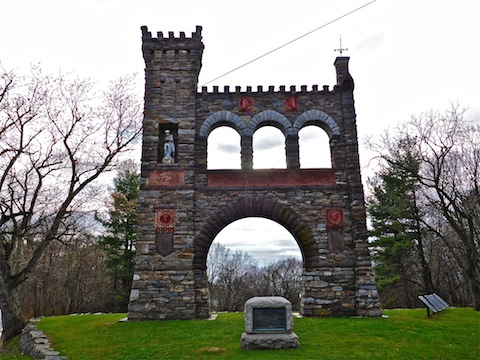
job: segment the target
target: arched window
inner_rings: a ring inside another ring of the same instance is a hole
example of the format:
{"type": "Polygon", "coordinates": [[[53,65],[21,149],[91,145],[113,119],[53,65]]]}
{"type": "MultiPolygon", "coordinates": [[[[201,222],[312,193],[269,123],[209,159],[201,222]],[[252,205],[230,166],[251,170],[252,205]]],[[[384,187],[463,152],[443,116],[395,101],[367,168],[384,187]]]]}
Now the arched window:
{"type": "Polygon", "coordinates": [[[314,125],[310,125],[302,128],[299,132],[299,146],[300,168],[332,168],[329,140],[328,134],[320,127],[314,125]]]}
{"type": "Polygon", "coordinates": [[[277,168],[286,169],[285,137],[282,131],[272,126],[264,126],[255,131],[252,142],[253,152],[253,169],[266,169],[277,168]]]}
{"type": "Polygon", "coordinates": [[[207,169],[241,169],[241,153],[240,136],[236,130],[228,126],[220,126],[212,131],[209,135],[207,141],[207,169]]]}

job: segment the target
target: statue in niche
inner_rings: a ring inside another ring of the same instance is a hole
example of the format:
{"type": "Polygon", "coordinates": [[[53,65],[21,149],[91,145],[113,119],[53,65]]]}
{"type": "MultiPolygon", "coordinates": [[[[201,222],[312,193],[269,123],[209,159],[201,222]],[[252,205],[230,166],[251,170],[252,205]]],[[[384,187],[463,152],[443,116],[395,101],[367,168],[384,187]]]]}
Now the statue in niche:
{"type": "Polygon", "coordinates": [[[170,130],[165,130],[164,147],[164,155],[162,159],[163,164],[164,163],[173,163],[174,161],[175,148],[173,134],[170,133],[170,130]]]}

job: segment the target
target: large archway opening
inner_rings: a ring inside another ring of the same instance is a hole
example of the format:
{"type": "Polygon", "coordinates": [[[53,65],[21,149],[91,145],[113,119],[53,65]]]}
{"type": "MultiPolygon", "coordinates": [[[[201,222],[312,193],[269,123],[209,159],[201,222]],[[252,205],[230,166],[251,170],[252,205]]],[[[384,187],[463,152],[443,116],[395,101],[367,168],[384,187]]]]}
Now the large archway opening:
{"type": "Polygon", "coordinates": [[[278,223],[269,219],[261,217],[247,217],[235,221],[223,228],[215,238],[213,244],[219,243],[233,251],[242,251],[248,253],[257,261],[259,265],[266,265],[281,258],[292,257],[302,260],[302,255],[299,246],[290,232],[284,227],[278,223]]]}
{"type": "MultiPolygon", "coordinates": [[[[317,247],[310,229],[303,221],[301,217],[290,208],[279,201],[263,197],[253,196],[247,196],[238,199],[220,208],[215,212],[210,215],[198,233],[195,240],[195,251],[194,258],[195,278],[196,308],[198,317],[203,317],[211,312],[211,300],[208,289],[207,270],[208,272],[207,256],[215,239],[224,228],[238,220],[246,218],[257,217],[269,219],[279,224],[290,233],[296,243],[303,259],[302,266],[302,273],[312,268],[318,253],[317,247]]],[[[246,257],[238,256],[237,260],[245,262],[246,257]]],[[[235,283],[229,283],[229,286],[236,287],[235,283]]],[[[305,292],[302,287],[300,293],[305,292]]]]}
{"type": "Polygon", "coordinates": [[[215,238],[210,247],[207,258],[207,269],[208,287],[213,311],[242,311],[245,301],[254,296],[281,296],[290,300],[295,311],[299,311],[302,289],[302,283],[303,261],[300,249],[292,234],[281,225],[271,220],[257,217],[248,217],[236,221],[226,226],[215,238]]]}

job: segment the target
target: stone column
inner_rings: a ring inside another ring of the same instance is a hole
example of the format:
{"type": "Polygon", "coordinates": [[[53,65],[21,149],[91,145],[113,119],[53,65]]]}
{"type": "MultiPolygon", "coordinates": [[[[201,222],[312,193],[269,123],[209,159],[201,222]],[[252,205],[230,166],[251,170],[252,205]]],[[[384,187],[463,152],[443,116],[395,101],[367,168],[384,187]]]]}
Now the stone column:
{"type": "Polygon", "coordinates": [[[296,135],[287,135],[286,140],[286,153],[287,165],[287,169],[292,169],[292,170],[301,168],[300,167],[299,152],[299,141],[298,134],[294,134],[296,135]]]}
{"type": "Polygon", "coordinates": [[[241,138],[241,166],[242,170],[251,170],[253,167],[253,155],[252,140],[252,136],[250,135],[243,135],[241,138]]]}

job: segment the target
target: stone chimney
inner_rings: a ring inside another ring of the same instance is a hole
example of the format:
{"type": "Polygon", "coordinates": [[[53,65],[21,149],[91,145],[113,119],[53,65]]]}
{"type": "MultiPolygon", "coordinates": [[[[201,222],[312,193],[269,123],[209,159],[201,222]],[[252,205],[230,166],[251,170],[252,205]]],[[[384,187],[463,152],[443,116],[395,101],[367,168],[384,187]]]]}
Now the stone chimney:
{"type": "Polygon", "coordinates": [[[348,70],[348,65],[350,57],[337,57],[334,63],[336,68],[337,80],[337,85],[343,90],[349,91],[353,91],[354,87],[354,83],[353,79],[348,70]]]}

